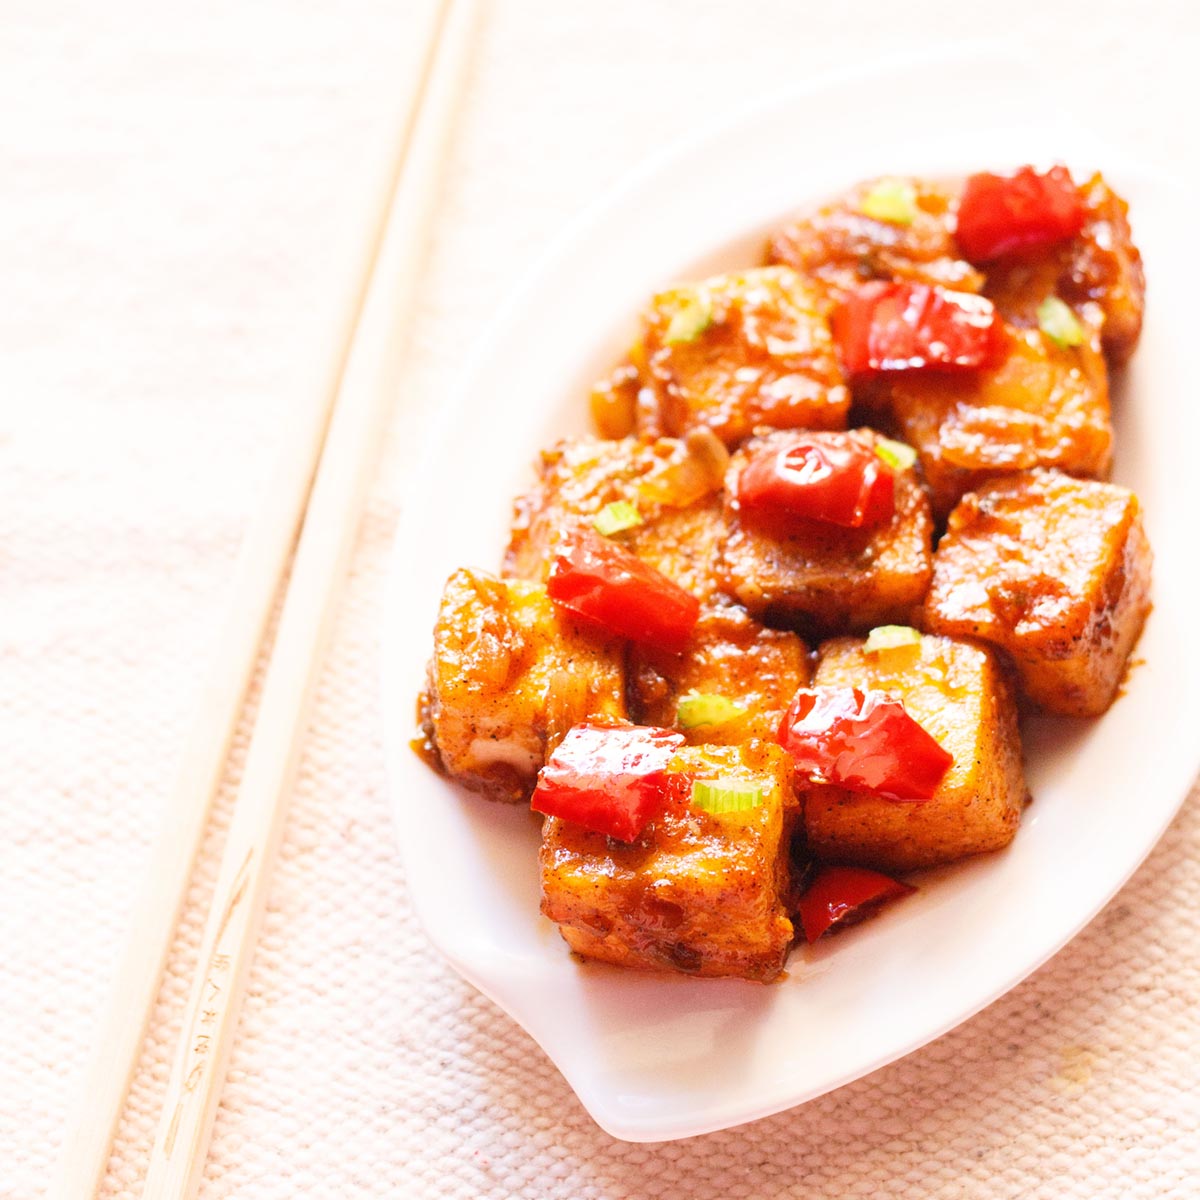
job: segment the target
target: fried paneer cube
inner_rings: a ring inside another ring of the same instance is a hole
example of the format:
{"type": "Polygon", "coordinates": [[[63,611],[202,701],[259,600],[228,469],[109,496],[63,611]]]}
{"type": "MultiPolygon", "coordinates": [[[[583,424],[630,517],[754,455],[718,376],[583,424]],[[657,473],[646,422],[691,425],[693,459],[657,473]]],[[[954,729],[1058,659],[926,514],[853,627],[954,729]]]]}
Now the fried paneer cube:
{"type": "Polygon", "coordinates": [[[624,843],[557,818],[546,818],[540,854],[542,912],[558,925],[567,944],[582,956],[630,967],[770,981],[782,972],[794,930],[784,906],[790,883],[790,839],[796,812],[789,758],[777,744],[753,742],[735,746],[685,747],[676,754],[669,769],[691,779],[760,790],[762,800],[755,808],[716,815],[689,804],[686,791],[633,843],[624,843]]]}
{"type": "MultiPolygon", "coordinates": [[[[817,521],[775,523],[738,507],[735,478],[751,457],[772,452],[792,436],[781,431],[753,439],[731,458],[725,501],[725,523],[719,568],[726,587],[754,616],[774,624],[786,624],[806,633],[860,632],[884,623],[906,623],[925,596],[931,573],[932,521],[928,502],[913,468],[895,471],[895,510],[891,520],[874,528],[852,529],[817,521]]],[[[880,435],[866,428],[847,432],[810,435],[813,442],[875,448],[880,435]]]]}
{"type": "Polygon", "coordinates": [[[897,437],[916,448],[935,516],[942,521],[964,493],[991,476],[1037,467],[1052,467],[1086,478],[1105,478],[1110,470],[1113,441],[1106,368],[1098,347],[1087,342],[1077,347],[1059,347],[1038,329],[1012,330],[1006,356],[999,366],[958,374],[923,371],[906,373],[886,385],[887,424],[897,437]]]}
{"type": "Polygon", "coordinates": [[[815,292],[797,273],[785,267],[768,267],[717,276],[697,284],[671,288],[656,295],[642,318],[641,338],[631,355],[644,385],[637,402],[637,423],[640,433],[678,436],[698,427],[708,428],[731,449],[745,439],[755,427],[845,429],[849,398],[826,317],[815,292]]]}
{"type": "Polygon", "coordinates": [[[434,648],[424,700],[426,731],[447,776],[495,800],[527,801],[545,759],[571,726],[591,716],[625,717],[623,645],[582,629],[556,608],[541,585],[518,580],[501,580],[482,572],[461,568],[448,579],[434,631],[434,648]]]}
{"type": "Polygon", "coordinates": [[[983,285],[983,275],[961,257],[954,239],[956,193],[924,180],[892,178],[865,182],[809,216],[797,217],[770,235],[767,251],[767,262],[790,266],[812,279],[828,302],[835,305],[864,282],[874,279],[903,280],[941,286],[952,290],[978,292],[983,285]],[[869,215],[881,195],[886,198],[900,196],[900,220],[869,215]]]}
{"type": "Polygon", "coordinates": [[[911,803],[885,799],[873,793],[826,785],[800,786],[808,850],[819,859],[869,866],[888,871],[933,866],[1008,845],[1015,833],[1026,798],[1015,699],[997,655],[985,646],[948,637],[924,635],[919,644],[868,653],[862,640],[845,637],[822,644],[813,686],[839,686],[882,691],[902,701],[907,711],[955,759],[930,800],[911,803]]]}
{"type": "Polygon", "coordinates": [[[712,596],[717,588],[715,561],[721,519],[719,494],[729,456],[723,445],[708,430],[696,430],[684,439],[627,439],[608,441],[592,438],[566,438],[541,455],[536,483],[516,501],[512,533],[504,560],[504,574],[544,582],[549,574],[558,548],[577,525],[591,526],[609,504],[633,504],[639,524],[615,534],[618,541],[680,586],[702,599],[712,596]]]}
{"type": "Polygon", "coordinates": [[[1056,295],[1085,314],[1093,306],[1098,312],[1104,352],[1116,367],[1127,363],[1137,346],[1143,321],[1145,282],[1140,252],[1133,241],[1128,218],[1128,205],[1098,173],[1079,188],[1085,211],[1084,226],[1077,237],[1038,253],[989,263],[984,290],[1008,321],[1026,327],[1037,327],[1037,309],[1046,297],[1056,295]]]}
{"type": "Polygon", "coordinates": [[[925,610],[925,627],[947,634],[975,636],[1005,650],[1015,666],[1022,694],[1045,712],[1077,716],[1099,715],[1111,704],[1148,612],[1152,556],[1143,528],[1137,496],[1121,486],[1073,479],[1054,471],[1036,470],[995,480],[966,496],[952,514],[934,560],[934,577],[925,610]]]}
{"type": "Polygon", "coordinates": [[[774,739],[783,713],[799,688],[807,685],[811,672],[807,646],[795,633],[767,628],[736,606],[711,607],[703,611],[685,652],[678,654],[643,646],[631,646],[628,668],[628,695],[633,718],[643,724],[669,728],[677,726],[692,743],[729,744],[755,738],[774,739]],[[726,720],[697,721],[706,708],[716,707],[703,700],[692,703],[691,723],[677,721],[680,700],[686,696],[721,697],[741,711],[726,720]]]}

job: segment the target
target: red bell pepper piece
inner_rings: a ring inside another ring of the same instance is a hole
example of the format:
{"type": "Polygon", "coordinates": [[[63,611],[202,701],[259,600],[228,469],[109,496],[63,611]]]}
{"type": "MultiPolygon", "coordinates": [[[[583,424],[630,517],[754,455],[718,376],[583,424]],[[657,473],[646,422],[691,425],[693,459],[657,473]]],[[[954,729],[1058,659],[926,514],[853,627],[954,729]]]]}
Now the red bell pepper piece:
{"type": "Polygon", "coordinates": [[[849,866],[827,866],[819,869],[798,901],[798,913],[806,941],[811,944],[836,924],[849,924],[848,919],[853,913],[858,920],[867,915],[868,906],[877,907],[886,901],[913,893],[916,889],[912,886],[875,871],[849,866]]]}
{"type": "Polygon", "coordinates": [[[573,727],[549,758],[539,775],[530,806],[536,811],[561,818],[624,841],[635,840],[649,822],[661,814],[685,779],[684,775],[665,771],[670,759],[685,740],[682,734],[658,728],[583,722],[573,727]]]}
{"type": "Polygon", "coordinates": [[[852,443],[818,439],[799,435],[781,448],[773,448],[752,456],[739,473],[736,484],[737,501],[742,507],[779,516],[804,518],[852,528],[872,528],[891,519],[894,512],[894,475],[872,450],[852,443]]]}
{"type": "Polygon", "coordinates": [[[1060,165],[1041,175],[1026,165],[1007,177],[982,172],[967,179],[959,206],[956,237],[963,254],[973,262],[986,262],[1000,257],[1034,252],[1077,235],[1084,225],[1085,213],[1082,197],[1067,168],[1060,165]]]}
{"type": "Polygon", "coordinates": [[[873,792],[883,798],[898,801],[922,801],[931,798],[954,759],[905,709],[901,702],[880,691],[865,691],[848,687],[800,688],[781,721],[777,740],[792,756],[798,773],[814,781],[873,792]]]}
{"type": "Polygon", "coordinates": [[[556,557],[546,586],[551,599],[564,608],[618,636],[675,651],[683,649],[699,619],[700,601],[648,564],[610,540],[581,529],[574,533],[556,557]]]}
{"type": "Polygon", "coordinates": [[[846,298],[834,313],[832,327],[844,369],[852,377],[918,370],[966,370],[988,365],[1000,358],[1004,343],[1003,325],[991,301],[981,296],[918,283],[876,281],[864,284],[846,298]]]}

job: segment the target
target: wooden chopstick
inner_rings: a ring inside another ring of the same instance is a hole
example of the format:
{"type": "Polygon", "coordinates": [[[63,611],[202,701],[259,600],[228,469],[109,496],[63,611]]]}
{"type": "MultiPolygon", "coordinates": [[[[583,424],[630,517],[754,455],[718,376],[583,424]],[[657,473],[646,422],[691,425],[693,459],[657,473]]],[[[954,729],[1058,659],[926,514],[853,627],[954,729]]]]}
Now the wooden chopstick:
{"type": "Polygon", "coordinates": [[[398,105],[396,151],[380,182],[343,280],[337,281],[335,319],[318,390],[298,400],[262,505],[245,535],[231,587],[229,603],[151,855],[149,868],[97,1039],[68,1122],[47,1200],[85,1200],[95,1194],[105,1175],[112,1143],[142,1047],[211,808],[281,580],[296,541],[336,401],[349,365],[353,340],[363,314],[374,265],[380,257],[397,182],[409,145],[416,112],[445,15],[446,0],[430,5],[417,32],[425,48],[420,70],[403,83],[398,105]]]}
{"type": "Polygon", "coordinates": [[[396,387],[407,319],[413,303],[444,152],[474,21],[474,0],[451,0],[443,23],[382,244],[312,492],[219,873],[143,1194],[146,1200],[189,1200],[198,1188],[266,896],[271,869],[282,830],[286,796],[329,629],[396,387]]]}

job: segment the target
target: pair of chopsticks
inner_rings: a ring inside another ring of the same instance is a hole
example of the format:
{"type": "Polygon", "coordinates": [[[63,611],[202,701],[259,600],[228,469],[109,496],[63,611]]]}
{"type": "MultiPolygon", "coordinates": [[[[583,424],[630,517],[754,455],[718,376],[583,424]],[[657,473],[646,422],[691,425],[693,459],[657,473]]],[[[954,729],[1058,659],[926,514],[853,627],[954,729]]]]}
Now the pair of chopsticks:
{"type": "Polygon", "coordinates": [[[113,993],[49,1192],[49,1200],[88,1200],[100,1187],[177,926],[193,867],[279,586],[290,558],[292,567],[252,738],[219,870],[143,1194],[150,1200],[187,1200],[197,1193],[284,818],[285,804],[318,670],[398,379],[406,317],[412,307],[448,135],[474,26],[475,0],[439,0],[422,20],[423,69],[407,85],[397,126],[396,150],[372,225],[346,280],[343,312],[322,386],[305,409],[299,410],[266,498],[243,543],[227,615],[176,780],[113,993]]]}

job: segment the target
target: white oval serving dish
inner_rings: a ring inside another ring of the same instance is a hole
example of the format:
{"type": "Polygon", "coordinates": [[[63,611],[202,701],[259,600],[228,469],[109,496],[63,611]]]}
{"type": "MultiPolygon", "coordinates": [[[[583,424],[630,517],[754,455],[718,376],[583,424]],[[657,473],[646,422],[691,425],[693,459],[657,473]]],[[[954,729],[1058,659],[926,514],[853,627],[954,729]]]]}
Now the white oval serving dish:
{"type": "Polygon", "coordinates": [[[1198,434],[1189,259],[1174,249],[1189,214],[1177,190],[1063,119],[1044,86],[1007,61],[974,58],[960,62],[908,62],[826,80],[754,108],[664,156],[595,206],[552,249],[482,343],[429,447],[398,528],[386,621],[384,677],[385,737],[396,822],[415,905],[431,939],[466,978],[510,1013],[545,1049],[599,1125],[618,1138],[645,1141],[685,1137],[759,1118],[815,1097],[901,1056],[962,1022],[1028,975],[1088,922],[1136,868],[1172,819],[1200,765],[1200,643],[1193,614],[1197,594],[1198,434]],[[1103,171],[1128,198],[1149,281],[1150,304],[1142,346],[1114,398],[1118,439],[1115,478],[1141,495],[1155,554],[1154,608],[1124,697],[1098,722],[1036,721],[1026,724],[1027,773],[1035,799],[1010,850],[935,873],[914,897],[874,921],[791,958],[788,977],[774,986],[639,974],[575,961],[538,907],[537,823],[528,812],[488,803],[440,779],[408,749],[441,586],[460,564],[495,570],[506,538],[511,499],[528,480],[535,453],[561,434],[585,430],[587,389],[622,353],[646,297],[669,282],[758,261],[765,230],[781,217],[866,177],[891,172],[945,176],[1054,160],[1103,171]]]}

